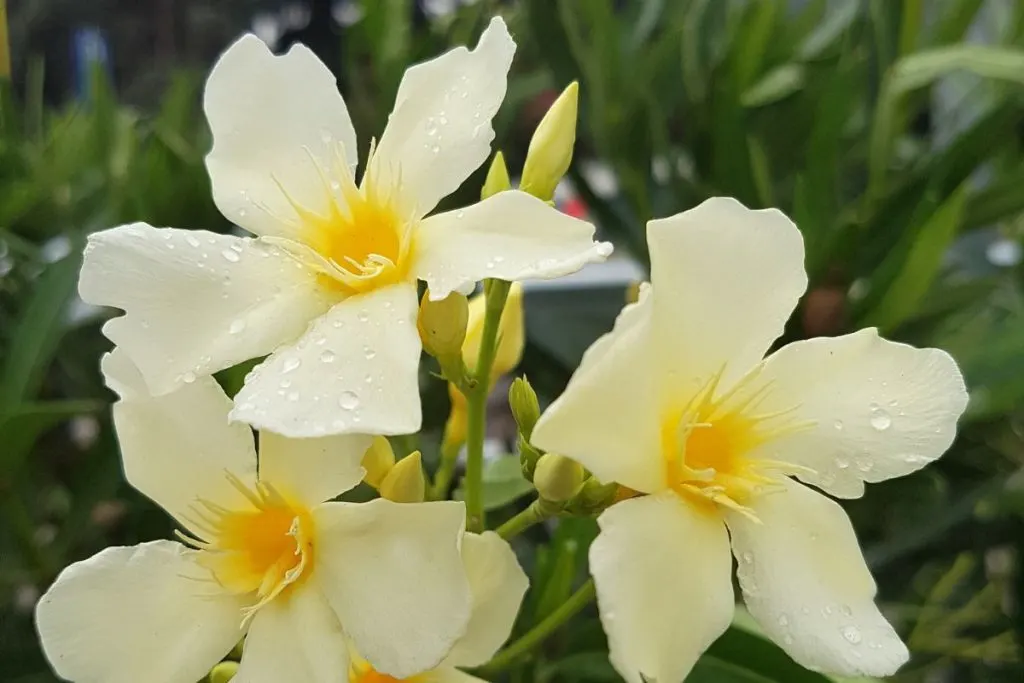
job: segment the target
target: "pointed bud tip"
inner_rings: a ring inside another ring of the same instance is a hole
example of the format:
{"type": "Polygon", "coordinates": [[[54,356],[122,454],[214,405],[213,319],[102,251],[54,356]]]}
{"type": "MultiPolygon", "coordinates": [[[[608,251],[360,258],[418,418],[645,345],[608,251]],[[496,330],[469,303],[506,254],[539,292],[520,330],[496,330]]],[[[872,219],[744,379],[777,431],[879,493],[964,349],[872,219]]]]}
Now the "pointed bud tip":
{"type": "Polygon", "coordinates": [[[239,668],[239,663],[232,661],[224,661],[214,666],[210,672],[208,678],[210,683],[227,683],[233,679],[239,668]]]}
{"type": "Polygon", "coordinates": [[[539,124],[530,143],[520,185],[520,189],[544,201],[549,201],[553,199],[555,189],[571,163],[576,134],[578,111],[578,81],[573,81],[563,91],[551,106],[539,124]]]}
{"type": "Polygon", "coordinates": [[[380,436],[375,436],[370,446],[364,454],[362,461],[362,465],[366,472],[364,479],[373,488],[379,489],[383,480],[395,465],[396,459],[392,448],[386,437],[380,436]]]}
{"type": "Polygon", "coordinates": [[[530,439],[534,428],[540,416],[539,400],[527,378],[525,376],[514,379],[509,389],[509,406],[520,432],[526,440],[530,439]]]}
{"type": "Polygon", "coordinates": [[[503,154],[499,149],[496,154],[489,168],[481,193],[482,200],[501,192],[511,189],[511,181],[503,154]]]}
{"type": "Polygon", "coordinates": [[[426,483],[422,465],[421,452],[415,451],[398,461],[383,480],[379,490],[382,497],[397,503],[416,503],[425,501],[426,483]]]}

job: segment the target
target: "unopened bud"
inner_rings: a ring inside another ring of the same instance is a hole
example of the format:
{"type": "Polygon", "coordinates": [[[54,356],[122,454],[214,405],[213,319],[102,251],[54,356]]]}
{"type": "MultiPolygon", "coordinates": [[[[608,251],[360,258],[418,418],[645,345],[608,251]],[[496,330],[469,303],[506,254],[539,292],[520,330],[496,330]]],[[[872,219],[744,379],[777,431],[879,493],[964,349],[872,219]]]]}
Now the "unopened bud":
{"type": "Polygon", "coordinates": [[[466,328],[469,315],[467,297],[454,291],[444,299],[432,302],[429,291],[424,294],[421,301],[417,323],[419,334],[424,348],[428,353],[441,361],[443,366],[446,360],[461,357],[462,346],[466,335],[466,328]]]}
{"type": "Polygon", "coordinates": [[[396,463],[384,478],[379,488],[380,495],[389,500],[400,503],[415,503],[424,501],[426,483],[421,461],[421,455],[419,451],[415,451],[396,463]]]}
{"type": "Polygon", "coordinates": [[[526,377],[516,377],[510,386],[508,399],[511,411],[521,434],[528,440],[531,438],[533,430],[540,416],[540,408],[536,394],[526,377]]]}
{"type": "Polygon", "coordinates": [[[384,436],[375,436],[370,446],[364,454],[361,464],[366,472],[364,480],[375,489],[379,489],[383,480],[395,465],[396,459],[389,441],[384,436]]]}
{"type": "Polygon", "coordinates": [[[227,683],[236,675],[239,668],[239,663],[232,661],[224,661],[214,666],[210,672],[208,677],[210,683],[227,683]]]}
{"type": "Polygon", "coordinates": [[[538,461],[535,469],[533,482],[541,498],[555,502],[563,502],[568,500],[576,494],[583,482],[584,472],[582,466],[566,457],[552,453],[545,453],[538,461]]]}
{"type": "Polygon", "coordinates": [[[485,199],[497,193],[511,189],[511,181],[502,152],[498,151],[495,156],[489,169],[481,191],[481,199],[485,199]]]}
{"type": "Polygon", "coordinates": [[[636,303],[639,299],[640,289],[642,283],[638,281],[634,281],[627,286],[625,298],[627,304],[636,303]]]}
{"type": "Polygon", "coordinates": [[[530,142],[519,189],[545,201],[552,201],[555,188],[568,169],[571,161],[576,132],[578,105],[578,83],[574,81],[562,93],[551,106],[539,124],[530,142]]]}

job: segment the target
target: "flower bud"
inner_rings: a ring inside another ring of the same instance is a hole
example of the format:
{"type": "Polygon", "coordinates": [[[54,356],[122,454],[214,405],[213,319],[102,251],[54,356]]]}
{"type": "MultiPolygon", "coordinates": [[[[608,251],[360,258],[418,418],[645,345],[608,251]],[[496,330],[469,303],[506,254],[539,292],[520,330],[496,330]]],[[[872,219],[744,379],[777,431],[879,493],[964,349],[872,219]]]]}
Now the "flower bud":
{"type": "Polygon", "coordinates": [[[230,661],[223,661],[213,667],[208,676],[209,683],[228,683],[236,674],[239,668],[238,662],[230,661]]]}
{"type": "Polygon", "coordinates": [[[551,106],[539,124],[530,142],[519,189],[545,201],[552,201],[555,188],[568,169],[572,156],[575,139],[578,107],[578,83],[573,81],[562,93],[551,106]]]}
{"type": "Polygon", "coordinates": [[[502,152],[498,151],[495,156],[489,169],[481,191],[481,199],[485,199],[497,193],[511,189],[511,180],[504,159],[502,152]]]}
{"type": "Polygon", "coordinates": [[[520,432],[517,439],[518,449],[520,455],[521,471],[525,479],[532,482],[534,478],[537,462],[544,453],[531,445],[520,432]]]}
{"type": "Polygon", "coordinates": [[[526,376],[516,378],[510,386],[508,399],[511,411],[521,434],[529,441],[534,427],[539,419],[540,411],[538,399],[526,376]]]}
{"type": "Polygon", "coordinates": [[[552,453],[545,453],[538,460],[534,474],[533,482],[541,498],[555,502],[562,502],[567,501],[575,495],[583,482],[584,472],[582,466],[566,457],[552,453]]]}
{"type": "Polygon", "coordinates": [[[396,463],[387,474],[381,484],[379,490],[381,496],[389,500],[400,503],[416,503],[425,501],[426,482],[421,462],[421,455],[419,451],[415,451],[396,463]]]}
{"type": "Polygon", "coordinates": [[[419,334],[424,348],[429,354],[442,361],[456,357],[460,354],[466,335],[468,316],[468,303],[465,296],[454,291],[441,301],[430,301],[429,291],[424,294],[421,301],[417,323],[419,334]]]}
{"type": "Polygon", "coordinates": [[[384,436],[375,436],[370,446],[364,454],[361,464],[366,472],[364,480],[375,489],[379,489],[383,480],[395,465],[396,459],[389,441],[384,436]]]}

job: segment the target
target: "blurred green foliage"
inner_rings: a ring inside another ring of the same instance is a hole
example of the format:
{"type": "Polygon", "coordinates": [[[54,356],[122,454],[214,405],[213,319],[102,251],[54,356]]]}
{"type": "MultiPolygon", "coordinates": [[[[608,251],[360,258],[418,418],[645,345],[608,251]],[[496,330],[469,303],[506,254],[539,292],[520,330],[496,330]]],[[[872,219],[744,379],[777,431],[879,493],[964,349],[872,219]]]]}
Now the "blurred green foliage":
{"type": "MultiPolygon", "coordinates": [[[[948,349],[964,368],[972,400],[957,443],[941,461],[914,476],[870,487],[866,498],[847,504],[880,587],[880,601],[915,654],[896,681],[1021,681],[1024,626],[1024,266],[995,267],[984,258],[985,246],[997,238],[1020,247],[1024,223],[1024,4],[994,0],[864,0],[788,2],[781,0],[524,0],[508,3],[481,0],[427,26],[414,25],[410,0],[367,1],[363,18],[345,31],[340,81],[362,140],[380,133],[405,66],[452,45],[472,42],[491,13],[504,12],[521,48],[498,125],[498,141],[514,169],[520,167],[536,115],[534,99],[577,78],[581,84],[581,121],[572,180],[604,234],[645,264],[644,222],[694,206],[711,195],[732,195],[752,207],[778,207],[795,219],[806,240],[811,285],[782,342],[874,325],[896,340],[948,349]]],[[[99,314],[76,301],[75,286],[84,236],[95,229],[132,221],[224,232],[232,228],[212,204],[202,158],[210,142],[198,105],[202,78],[181,72],[153,106],[143,111],[125,106],[99,75],[87,101],[53,111],[42,104],[43,65],[30,60],[19,99],[0,82],[0,611],[0,656],[4,681],[52,681],[31,628],[31,604],[62,567],[103,547],[167,535],[166,516],[123,483],[97,365],[107,344],[99,333],[99,314]]],[[[515,631],[522,634],[565,600],[586,574],[586,549],[597,530],[592,520],[576,519],[528,532],[516,545],[534,581],[515,631]]],[[[741,616],[695,668],[691,683],[825,681],[795,665],[741,616]]],[[[513,682],[614,681],[596,611],[589,609],[508,674],[513,682]]],[[[533,345],[523,363],[540,392],[553,396],[571,373],[571,365],[533,345]]],[[[493,466],[495,517],[514,514],[527,483],[493,466]]],[[[439,425],[444,416],[443,386],[428,386],[427,424],[439,425]]],[[[564,328],[543,333],[569,339],[581,335],[570,311],[560,317],[564,328]]],[[[482,178],[474,178],[451,203],[471,202],[482,178]]]]}

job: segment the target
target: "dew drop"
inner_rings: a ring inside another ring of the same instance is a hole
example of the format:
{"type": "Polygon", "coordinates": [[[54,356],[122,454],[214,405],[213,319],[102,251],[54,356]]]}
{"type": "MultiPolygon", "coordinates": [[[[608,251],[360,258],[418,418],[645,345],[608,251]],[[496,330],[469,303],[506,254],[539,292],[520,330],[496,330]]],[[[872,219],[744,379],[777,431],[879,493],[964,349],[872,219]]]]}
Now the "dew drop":
{"type": "Polygon", "coordinates": [[[200,244],[199,240],[194,236],[189,234],[190,235],[186,235],[185,239],[188,244],[193,247],[198,247],[200,244]]]}
{"type": "Polygon", "coordinates": [[[196,375],[192,372],[186,372],[182,377],[183,382],[187,384],[193,384],[196,380],[196,375]]]}
{"type": "Polygon", "coordinates": [[[336,192],[340,190],[341,185],[340,182],[339,182],[335,180],[330,182],[330,186],[332,190],[336,192]]]}
{"type": "Polygon", "coordinates": [[[835,420],[834,425],[835,430],[839,431],[843,431],[844,426],[843,422],[840,420],[835,420]]]}
{"type": "Polygon", "coordinates": [[[852,617],[852,610],[849,606],[844,604],[840,607],[840,611],[843,615],[848,617],[852,617]]]}
{"type": "Polygon", "coordinates": [[[238,216],[243,218],[247,215],[247,211],[243,208],[241,208],[237,210],[237,214],[238,216]]]}
{"type": "Polygon", "coordinates": [[[499,255],[493,258],[494,263],[499,264],[503,262],[504,262],[504,257],[499,255]]]}
{"type": "Polygon", "coordinates": [[[752,553],[748,551],[743,553],[741,557],[744,563],[748,564],[752,564],[754,560],[752,553]]]}
{"type": "Polygon", "coordinates": [[[458,210],[455,215],[456,219],[460,219],[464,218],[465,214],[465,210],[458,210]]]}
{"type": "Polygon", "coordinates": [[[238,253],[230,249],[226,249],[222,251],[222,255],[224,259],[230,262],[237,263],[240,259],[238,253]]]}
{"type": "Polygon", "coordinates": [[[341,320],[337,319],[333,321],[332,326],[337,329],[343,328],[344,324],[345,323],[341,320]]]}
{"type": "Polygon", "coordinates": [[[332,428],[337,431],[344,430],[347,424],[344,420],[340,419],[336,419],[332,421],[332,428]]]}
{"type": "Polygon", "coordinates": [[[334,352],[328,349],[323,351],[320,355],[321,362],[326,363],[332,363],[336,357],[334,352]]]}
{"type": "Polygon", "coordinates": [[[291,372],[297,369],[301,364],[300,358],[292,357],[288,357],[283,363],[282,372],[287,373],[291,372]]]}
{"type": "Polygon", "coordinates": [[[364,382],[367,384],[373,384],[374,380],[372,375],[368,374],[364,377],[364,382]]]}
{"type": "Polygon", "coordinates": [[[286,378],[287,379],[282,379],[279,384],[280,388],[286,389],[291,386],[292,382],[291,380],[286,378]]]}
{"type": "Polygon", "coordinates": [[[792,645],[794,641],[793,637],[787,634],[785,634],[783,640],[786,645],[792,645]]]}
{"type": "Polygon", "coordinates": [[[876,404],[872,404],[871,410],[870,423],[872,427],[878,431],[883,431],[887,429],[891,426],[892,421],[889,413],[876,404]]]}
{"type": "Polygon", "coordinates": [[[840,631],[845,639],[852,644],[859,644],[862,640],[862,636],[859,630],[854,626],[846,626],[840,631]]]}
{"type": "Polygon", "coordinates": [[[365,323],[369,321],[370,317],[367,311],[363,310],[358,313],[357,317],[359,321],[365,323]]]}
{"type": "Polygon", "coordinates": [[[784,627],[788,625],[789,621],[788,617],[784,614],[783,614],[779,616],[777,621],[779,625],[784,627]]]}
{"type": "Polygon", "coordinates": [[[840,457],[835,460],[836,466],[840,469],[847,469],[850,465],[849,461],[844,458],[840,457]]]}
{"type": "Polygon", "coordinates": [[[328,144],[332,142],[333,138],[331,132],[323,128],[320,133],[321,139],[323,143],[328,144]]]}
{"type": "Polygon", "coordinates": [[[440,150],[440,146],[436,144],[432,146],[431,147],[431,152],[436,155],[439,154],[440,150]]]}
{"type": "Polygon", "coordinates": [[[364,356],[367,360],[373,359],[376,355],[376,351],[368,346],[364,346],[363,350],[364,356]]]}
{"type": "Polygon", "coordinates": [[[239,334],[244,331],[246,327],[246,323],[244,319],[236,319],[231,322],[229,329],[229,333],[235,335],[239,334]]]}
{"type": "Polygon", "coordinates": [[[360,401],[357,395],[350,391],[343,391],[339,398],[339,405],[342,409],[351,411],[359,407],[360,401]]]}

